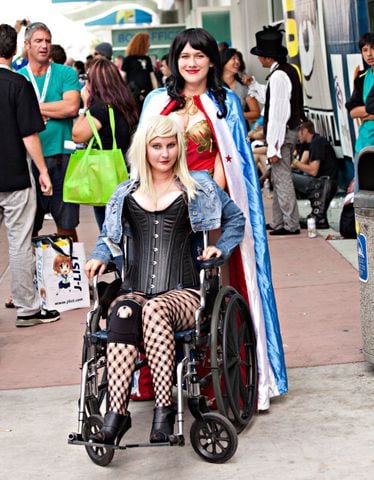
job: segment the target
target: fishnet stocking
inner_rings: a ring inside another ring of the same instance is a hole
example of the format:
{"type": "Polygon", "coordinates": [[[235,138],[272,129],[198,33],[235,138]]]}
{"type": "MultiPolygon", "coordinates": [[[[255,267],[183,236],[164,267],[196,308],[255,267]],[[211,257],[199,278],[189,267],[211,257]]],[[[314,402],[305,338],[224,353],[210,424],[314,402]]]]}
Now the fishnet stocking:
{"type": "MultiPolygon", "coordinates": [[[[126,413],[129,400],[132,377],[135,368],[138,349],[133,345],[118,343],[108,343],[107,348],[108,389],[109,403],[109,410],[125,415],[126,413]]],[[[126,299],[131,299],[136,301],[142,305],[145,301],[143,297],[135,293],[121,295],[114,300],[110,306],[108,316],[110,315],[113,308],[116,303],[121,302],[126,299]]]]}
{"type": "Polygon", "coordinates": [[[172,387],[175,359],[175,351],[174,332],[194,327],[194,314],[200,303],[200,298],[188,290],[172,290],[147,301],[143,308],[143,313],[142,317],[143,325],[144,344],[148,361],[152,374],[156,400],[156,407],[171,405],[172,397],[172,387]]]}
{"type": "Polygon", "coordinates": [[[109,401],[109,410],[123,415],[126,414],[129,398],[132,377],[138,352],[136,346],[117,343],[108,343],[107,348],[108,389],[109,401]]]}

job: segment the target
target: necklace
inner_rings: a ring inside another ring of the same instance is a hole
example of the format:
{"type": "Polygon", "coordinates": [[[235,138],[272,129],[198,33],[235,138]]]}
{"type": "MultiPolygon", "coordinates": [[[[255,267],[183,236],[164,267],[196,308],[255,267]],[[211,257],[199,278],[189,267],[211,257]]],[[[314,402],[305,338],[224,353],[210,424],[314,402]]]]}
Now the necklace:
{"type": "Polygon", "coordinates": [[[183,109],[176,112],[179,115],[184,117],[183,121],[184,125],[184,131],[186,131],[189,124],[190,117],[196,115],[199,111],[197,106],[196,106],[194,102],[193,97],[189,96],[185,96],[185,105],[183,109]]]}

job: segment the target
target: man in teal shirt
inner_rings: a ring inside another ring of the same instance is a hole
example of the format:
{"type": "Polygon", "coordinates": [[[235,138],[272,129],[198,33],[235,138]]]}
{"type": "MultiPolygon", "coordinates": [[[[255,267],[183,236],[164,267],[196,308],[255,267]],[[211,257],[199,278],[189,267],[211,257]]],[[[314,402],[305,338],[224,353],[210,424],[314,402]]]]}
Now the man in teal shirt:
{"type": "Polygon", "coordinates": [[[65,149],[64,144],[66,140],[71,140],[73,118],[77,115],[80,101],[80,87],[78,77],[75,70],[71,67],[50,62],[51,33],[47,26],[39,21],[28,25],[25,32],[25,46],[28,58],[28,65],[19,70],[32,84],[38,99],[41,113],[47,128],[40,135],[44,155],[53,186],[53,195],[48,200],[38,191],[38,205],[33,234],[37,235],[43,224],[44,214],[50,212],[56,224],[58,233],[70,235],[76,242],[77,238],[76,229],[79,222],[79,205],[66,203],[62,200],[63,183],[69,157],[69,151],[65,149]]]}

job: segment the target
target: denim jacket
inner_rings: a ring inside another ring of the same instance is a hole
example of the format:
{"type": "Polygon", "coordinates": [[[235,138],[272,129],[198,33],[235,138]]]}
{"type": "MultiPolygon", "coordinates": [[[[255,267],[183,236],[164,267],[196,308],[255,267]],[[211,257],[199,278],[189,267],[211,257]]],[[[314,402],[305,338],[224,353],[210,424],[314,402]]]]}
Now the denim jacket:
{"type": "MultiPolygon", "coordinates": [[[[241,241],[244,235],[245,225],[245,218],[242,212],[226,193],[214,182],[206,171],[191,171],[190,173],[197,183],[197,196],[189,201],[188,208],[191,225],[193,232],[208,231],[221,227],[221,235],[216,244],[217,248],[221,250],[225,260],[229,257],[234,249],[241,241]]],[[[124,200],[126,196],[136,190],[140,182],[127,181],[119,185],[112,196],[106,207],[105,222],[91,257],[107,264],[111,258],[122,255],[121,245],[123,234],[131,236],[131,231],[127,222],[122,225],[122,217],[124,200]]]]}

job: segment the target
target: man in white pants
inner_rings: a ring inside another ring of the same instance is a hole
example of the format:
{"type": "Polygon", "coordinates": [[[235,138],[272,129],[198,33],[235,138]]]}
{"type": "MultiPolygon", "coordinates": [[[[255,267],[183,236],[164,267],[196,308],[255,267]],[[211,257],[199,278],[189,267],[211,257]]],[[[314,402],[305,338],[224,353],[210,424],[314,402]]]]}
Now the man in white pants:
{"type": "Polygon", "coordinates": [[[33,280],[35,269],[35,261],[32,249],[31,238],[36,208],[36,195],[34,179],[30,172],[31,162],[27,154],[32,158],[39,172],[39,182],[44,195],[52,195],[52,185],[43,156],[38,132],[45,128],[36,97],[31,85],[23,76],[11,71],[10,66],[17,47],[17,34],[14,28],[2,23],[0,30],[0,149],[0,226],[4,222],[6,227],[9,246],[9,263],[11,275],[11,290],[14,304],[17,310],[16,327],[25,327],[59,320],[60,314],[56,311],[41,310],[39,297],[34,287],[33,280]]]}
{"type": "Polygon", "coordinates": [[[270,69],[266,87],[259,85],[254,79],[250,84],[248,93],[258,98],[258,93],[262,94],[259,100],[265,104],[264,111],[264,132],[266,136],[268,162],[271,166],[271,180],[273,187],[272,221],[266,227],[271,230],[270,235],[294,235],[300,233],[298,208],[291,173],[292,154],[298,137],[298,128],[304,118],[302,88],[296,69],[286,62],[287,48],[282,45],[282,34],[278,27],[266,27],[261,31],[256,33],[256,46],[251,49],[251,53],[257,56],[263,67],[270,69]]]}

